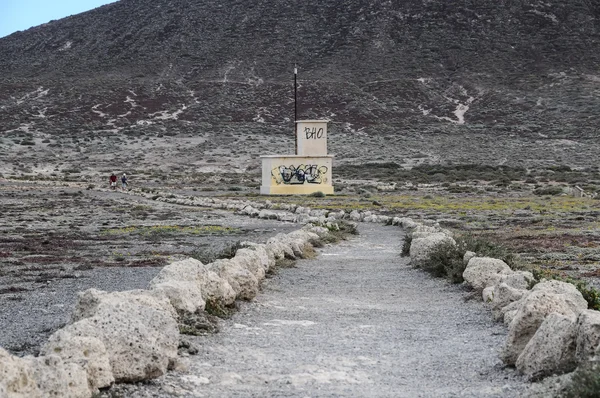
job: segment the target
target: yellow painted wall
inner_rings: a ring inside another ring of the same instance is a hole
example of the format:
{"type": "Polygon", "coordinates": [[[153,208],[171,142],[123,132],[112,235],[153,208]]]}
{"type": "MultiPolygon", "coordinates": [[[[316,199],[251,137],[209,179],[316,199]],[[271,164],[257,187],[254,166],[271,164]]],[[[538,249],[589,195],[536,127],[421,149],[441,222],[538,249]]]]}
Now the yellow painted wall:
{"type": "Polygon", "coordinates": [[[265,195],[274,194],[308,194],[320,191],[326,194],[331,194],[334,192],[332,184],[332,156],[269,155],[271,156],[261,156],[262,164],[262,182],[260,193],[265,195]]]}

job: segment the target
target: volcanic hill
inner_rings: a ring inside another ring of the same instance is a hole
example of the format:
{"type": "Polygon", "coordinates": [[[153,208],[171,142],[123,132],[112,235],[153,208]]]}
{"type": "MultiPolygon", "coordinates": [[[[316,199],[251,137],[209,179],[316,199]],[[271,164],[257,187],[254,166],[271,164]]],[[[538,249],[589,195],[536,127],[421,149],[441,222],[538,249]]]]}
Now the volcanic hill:
{"type": "Polygon", "coordinates": [[[0,173],[7,175],[110,168],[110,164],[132,168],[155,164],[165,169],[242,171],[258,167],[257,155],[293,151],[293,67],[299,66],[299,117],[331,119],[330,148],[339,163],[394,162],[408,166],[420,163],[474,163],[530,166],[564,164],[579,168],[598,164],[600,149],[600,0],[467,0],[456,2],[441,0],[310,0],[299,2],[279,0],[125,0],[0,38],[0,173]]]}

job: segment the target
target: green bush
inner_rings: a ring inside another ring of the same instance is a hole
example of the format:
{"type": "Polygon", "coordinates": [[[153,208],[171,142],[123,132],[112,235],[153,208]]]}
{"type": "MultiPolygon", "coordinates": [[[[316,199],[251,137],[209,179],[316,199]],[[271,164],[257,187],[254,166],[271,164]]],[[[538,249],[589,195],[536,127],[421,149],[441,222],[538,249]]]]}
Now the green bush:
{"type": "Polygon", "coordinates": [[[227,245],[220,251],[216,253],[210,250],[204,251],[197,251],[190,254],[190,257],[194,258],[200,261],[205,264],[211,263],[219,259],[230,259],[234,257],[238,249],[242,248],[240,240],[227,245]]]}
{"type": "Polygon", "coordinates": [[[548,187],[542,188],[538,188],[533,191],[534,194],[542,196],[545,195],[553,195],[551,196],[559,195],[563,193],[563,188],[559,186],[550,186],[548,187]]]}
{"type": "MultiPolygon", "coordinates": [[[[428,258],[419,267],[437,277],[447,277],[452,283],[462,283],[464,279],[462,276],[466,266],[463,261],[464,256],[467,251],[475,252],[479,256],[491,257],[501,259],[507,263],[513,270],[516,266],[516,256],[503,247],[482,239],[475,238],[474,236],[468,234],[455,237],[456,245],[449,243],[442,244],[432,250],[428,258]]],[[[412,235],[406,234],[402,250],[402,256],[408,256],[412,239],[412,235]]]]}
{"type": "Polygon", "coordinates": [[[411,233],[407,233],[404,238],[403,247],[402,246],[401,256],[404,257],[409,256],[410,252],[410,248],[412,241],[412,235],[411,233]]]}
{"type": "Polygon", "coordinates": [[[514,253],[510,252],[508,248],[481,238],[478,238],[471,234],[464,235],[461,235],[456,238],[457,246],[460,247],[463,254],[469,251],[475,252],[478,256],[485,257],[490,257],[500,259],[503,261],[512,269],[518,268],[517,257],[514,253]]]}
{"type": "Polygon", "coordinates": [[[448,242],[440,245],[431,251],[429,257],[418,267],[436,277],[445,277],[454,283],[460,283],[464,281],[462,275],[465,268],[463,261],[464,252],[462,252],[460,248],[448,242]]]}
{"type": "Polygon", "coordinates": [[[574,372],[571,382],[566,388],[563,398],[600,398],[600,367],[596,364],[592,364],[590,365],[581,367],[574,372]]]}
{"type": "Polygon", "coordinates": [[[321,198],[327,196],[321,191],[316,191],[318,192],[314,192],[309,195],[309,196],[314,197],[316,197],[321,198]]]}

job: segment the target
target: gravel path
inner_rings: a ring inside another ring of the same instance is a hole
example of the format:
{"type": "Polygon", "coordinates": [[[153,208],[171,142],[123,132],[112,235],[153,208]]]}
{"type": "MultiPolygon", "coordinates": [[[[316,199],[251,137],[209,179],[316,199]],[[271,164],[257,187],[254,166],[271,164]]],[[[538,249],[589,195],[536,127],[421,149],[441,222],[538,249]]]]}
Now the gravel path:
{"type": "Polygon", "coordinates": [[[299,262],[298,267],[283,271],[264,285],[264,290],[253,303],[246,303],[233,318],[224,322],[222,333],[194,339],[201,346],[198,355],[190,357],[191,362],[187,373],[172,373],[150,384],[124,387],[129,397],[341,397],[518,397],[525,391],[527,384],[511,370],[503,368],[497,353],[506,335],[505,327],[493,322],[480,301],[464,299],[468,294],[458,286],[451,285],[412,268],[406,259],[399,256],[403,234],[398,228],[361,224],[358,238],[323,249],[318,259],[299,262]]]}

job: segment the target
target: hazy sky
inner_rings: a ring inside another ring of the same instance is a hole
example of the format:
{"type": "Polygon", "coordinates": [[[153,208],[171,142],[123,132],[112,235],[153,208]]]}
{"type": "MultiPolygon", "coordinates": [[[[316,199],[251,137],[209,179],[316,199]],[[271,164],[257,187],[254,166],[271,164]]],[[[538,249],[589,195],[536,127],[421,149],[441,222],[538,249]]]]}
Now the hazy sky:
{"type": "Polygon", "coordinates": [[[0,0],[0,38],[20,30],[25,30],[31,27],[46,23],[50,21],[59,19],[93,9],[102,5],[115,2],[117,0],[0,0]]]}

